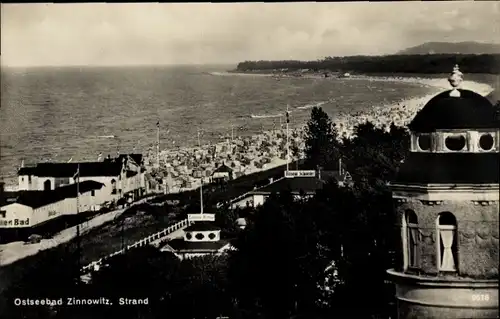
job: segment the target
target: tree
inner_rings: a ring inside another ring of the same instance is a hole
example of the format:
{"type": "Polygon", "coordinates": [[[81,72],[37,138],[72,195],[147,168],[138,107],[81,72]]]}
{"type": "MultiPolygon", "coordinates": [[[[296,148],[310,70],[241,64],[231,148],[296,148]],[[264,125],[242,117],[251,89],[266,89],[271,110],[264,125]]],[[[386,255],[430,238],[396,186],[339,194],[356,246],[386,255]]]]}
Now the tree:
{"type": "Polygon", "coordinates": [[[295,202],[292,196],[288,191],[278,195],[274,194],[261,206],[257,210],[252,221],[234,244],[238,250],[230,255],[230,280],[232,289],[240,307],[250,313],[253,318],[264,315],[270,318],[287,318],[297,311],[308,311],[314,308],[319,292],[317,283],[324,280],[323,272],[329,261],[328,254],[322,231],[318,231],[319,226],[306,206],[306,202],[295,202]]]}
{"type": "Polygon", "coordinates": [[[227,273],[227,256],[207,256],[182,260],[182,271],[174,288],[176,293],[172,295],[172,303],[168,309],[176,314],[176,318],[215,318],[219,316],[229,316],[233,315],[234,311],[233,301],[228,288],[227,273]]]}
{"type": "Polygon", "coordinates": [[[378,56],[327,57],[323,59],[315,61],[298,61],[294,60],[276,61],[246,61],[238,64],[236,70],[243,72],[258,70],[269,71],[276,69],[288,69],[288,71],[292,71],[300,69],[310,69],[327,70],[335,72],[356,72],[365,74],[370,73],[399,73],[424,74],[428,73],[432,74],[447,73],[458,63],[467,73],[500,74],[500,54],[482,54],[478,55],[470,54],[462,54],[457,56],[456,54],[429,54],[427,55],[402,55],[378,56]]]}
{"type": "Polygon", "coordinates": [[[300,153],[300,149],[295,140],[293,140],[293,141],[290,148],[292,155],[296,160],[296,168],[298,171],[298,160],[300,153]]]}
{"type": "Polygon", "coordinates": [[[54,308],[47,305],[35,306],[18,306],[13,302],[17,298],[21,299],[42,300],[56,300],[68,296],[80,297],[82,293],[81,285],[79,285],[79,280],[76,254],[70,250],[68,245],[64,245],[64,249],[52,249],[41,252],[37,255],[29,257],[29,263],[21,260],[23,267],[21,267],[23,272],[18,280],[17,280],[3,291],[1,299],[6,303],[0,307],[0,318],[53,318],[57,313],[54,308]]]}
{"type": "Polygon", "coordinates": [[[386,183],[394,178],[401,162],[406,156],[409,151],[409,134],[405,128],[401,128],[391,124],[390,131],[386,132],[384,129],[375,127],[370,121],[356,126],[354,132],[354,137],[352,140],[344,139],[342,149],[347,167],[354,180],[360,183],[366,183],[372,187],[379,188],[384,188],[386,183]]]}
{"type": "Polygon", "coordinates": [[[318,165],[326,169],[335,168],[337,162],[340,157],[339,144],[337,141],[337,131],[334,125],[333,126],[328,115],[323,111],[321,107],[314,107],[311,112],[311,117],[307,124],[306,132],[305,145],[306,165],[315,169],[318,165]]]}

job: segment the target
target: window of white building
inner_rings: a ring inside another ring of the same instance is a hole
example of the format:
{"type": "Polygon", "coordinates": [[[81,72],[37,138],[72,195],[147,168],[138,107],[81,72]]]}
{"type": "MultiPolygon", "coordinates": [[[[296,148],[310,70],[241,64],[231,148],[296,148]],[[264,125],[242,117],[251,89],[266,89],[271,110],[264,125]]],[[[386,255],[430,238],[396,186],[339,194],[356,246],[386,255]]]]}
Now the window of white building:
{"type": "Polygon", "coordinates": [[[420,150],[425,151],[430,151],[431,147],[431,136],[428,134],[422,134],[418,136],[417,141],[418,146],[420,150]]]}
{"type": "Polygon", "coordinates": [[[419,251],[420,231],[419,233],[418,219],[414,211],[408,209],[405,213],[403,220],[404,235],[405,251],[405,268],[418,268],[420,256],[419,251]]]}
{"type": "Polygon", "coordinates": [[[461,151],[465,149],[466,145],[466,138],[462,135],[450,135],[445,138],[445,145],[448,150],[453,151],[461,151]]]}
{"type": "Polygon", "coordinates": [[[482,151],[489,151],[493,149],[495,143],[494,139],[492,135],[488,133],[481,135],[479,139],[479,146],[482,151]]]}
{"type": "Polygon", "coordinates": [[[438,269],[441,271],[451,271],[453,272],[457,270],[457,250],[457,225],[455,216],[449,212],[444,212],[439,214],[437,221],[437,235],[438,269]]]}

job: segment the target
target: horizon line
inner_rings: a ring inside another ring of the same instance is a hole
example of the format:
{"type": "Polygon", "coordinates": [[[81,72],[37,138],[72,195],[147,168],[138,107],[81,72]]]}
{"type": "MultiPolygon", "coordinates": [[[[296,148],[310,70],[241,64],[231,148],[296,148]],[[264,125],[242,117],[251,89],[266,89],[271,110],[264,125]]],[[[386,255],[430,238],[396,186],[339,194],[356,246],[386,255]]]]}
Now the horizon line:
{"type": "Polygon", "coordinates": [[[189,63],[167,64],[80,64],[52,65],[4,65],[0,64],[0,67],[5,68],[21,68],[25,69],[30,68],[97,68],[102,67],[106,68],[110,67],[164,67],[187,66],[236,66],[239,62],[237,63],[189,63]]]}

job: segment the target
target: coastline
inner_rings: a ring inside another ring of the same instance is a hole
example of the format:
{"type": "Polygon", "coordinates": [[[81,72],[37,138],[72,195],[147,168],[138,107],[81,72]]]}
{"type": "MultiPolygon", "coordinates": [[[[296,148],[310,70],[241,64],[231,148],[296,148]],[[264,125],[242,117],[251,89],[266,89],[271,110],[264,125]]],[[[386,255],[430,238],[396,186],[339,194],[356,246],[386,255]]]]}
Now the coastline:
{"type": "MultiPolygon", "coordinates": [[[[201,186],[202,179],[205,184],[210,181],[211,174],[216,169],[218,164],[227,164],[240,176],[262,171],[286,164],[284,129],[280,129],[247,136],[239,136],[232,140],[210,144],[201,145],[201,147],[191,147],[172,149],[165,149],[160,152],[160,176],[170,180],[166,183],[169,193],[174,193],[196,189],[201,186]],[[248,160],[243,165],[243,159],[248,160]]],[[[450,88],[447,78],[355,76],[341,79],[346,81],[355,80],[381,81],[388,82],[404,82],[421,85],[428,88],[430,92],[423,96],[409,97],[393,103],[374,105],[370,108],[360,112],[341,112],[331,119],[336,125],[339,139],[344,138],[352,138],[355,126],[368,121],[372,122],[376,127],[389,129],[391,123],[400,126],[405,126],[428,101],[437,94],[450,88]]],[[[290,143],[294,144],[303,149],[304,145],[303,135],[306,124],[302,123],[297,127],[290,129],[290,143]]],[[[462,87],[477,92],[483,96],[489,94],[493,89],[490,85],[472,81],[464,81],[462,87]]],[[[146,156],[147,168],[151,171],[155,171],[156,156],[152,153],[146,156]]],[[[222,72],[215,72],[212,76],[254,76],[254,74],[222,72]]],[[[290,155],[290,161],[303,158],[304,154],[300,153],[294,156],[290,155]]],[[[258,74],[259,77],[273,75],[267,74],[258,74]]]]}
{"type": "MultiPolygon", "coordinates": [[[[392,122],[400,126],[406,125],[424,105],[428,100],[441,91],[449,89],[449,84],[447,78],[429,78],[417,76],[381,76],[359,75],[352,75],[348,77],[337,78],[333,77],[326,78],[320,74],[304,74],[299,77],[278,75],[270,73],[251,73],[227,71],[228,72],[210,72],[214,76],[245,76],[268,77],[286,78],[303,79],[323,79],[329,81],[342,80],[340,81],[360,80],[382,82],[400,82],[420,85],[429,88],[431,92],[423,96],[409,97],[392,104],[383,104],[375,105],[370,109],[350,114],[346,112],[340,114],[340,118],[332,121],[340,128],[339,133],[347,137],[351,137],[353,130],[353,126],[366,121],[370,121],[379,126],[389,125],[392,122]]],[[[462,88],[471,90],[485,96],[493,91],[493,87],[488,84],[467,80],[462,83],[462,88]]]]}

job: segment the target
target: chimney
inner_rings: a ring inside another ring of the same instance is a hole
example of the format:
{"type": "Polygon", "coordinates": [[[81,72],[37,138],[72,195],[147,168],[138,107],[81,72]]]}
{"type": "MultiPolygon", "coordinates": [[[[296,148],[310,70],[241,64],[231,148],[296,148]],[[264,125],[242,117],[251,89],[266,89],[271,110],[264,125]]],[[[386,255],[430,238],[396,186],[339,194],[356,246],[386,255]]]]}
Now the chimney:
{"type": "Polygon", "coordinates": [[[339,160],[339,174],[342,175],[342,161],[340,157],[339,160]]]}

